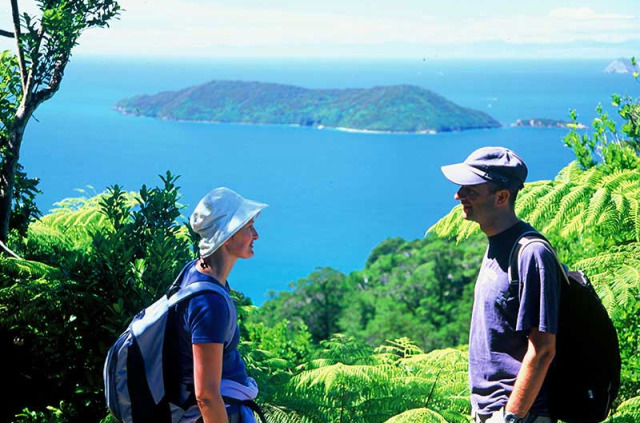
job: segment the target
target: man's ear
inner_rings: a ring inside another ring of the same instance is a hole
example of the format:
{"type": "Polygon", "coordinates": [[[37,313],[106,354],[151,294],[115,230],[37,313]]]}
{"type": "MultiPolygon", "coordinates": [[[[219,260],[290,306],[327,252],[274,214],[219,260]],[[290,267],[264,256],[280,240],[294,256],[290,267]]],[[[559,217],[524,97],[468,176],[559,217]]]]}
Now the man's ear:
{"type": "Polygon", "coordinates": [[[498,205],[508,204],[510,197],[510,191],[506,189],[501,189],[497,191],[496,196],[496,200],[498,205]]]}

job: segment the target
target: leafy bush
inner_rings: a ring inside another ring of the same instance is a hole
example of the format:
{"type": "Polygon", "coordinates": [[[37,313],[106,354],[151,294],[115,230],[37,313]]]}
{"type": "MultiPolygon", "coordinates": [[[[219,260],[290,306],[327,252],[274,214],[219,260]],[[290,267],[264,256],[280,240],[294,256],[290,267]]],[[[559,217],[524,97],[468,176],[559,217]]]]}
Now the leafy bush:
{"type": "MultiPolygon", "coordinates": [[[[177,178],[168,173],[161,177],[162,186],[149,189],[144,185],[138,194],[126,193],[118,186],[111,187],[108,192],[88,200],[67,200],[54,212],[31,225],[28,238],[20,247],[27,260],[0,258],[0,341],[4,350],[12,359],[10,380],[16,381],[8,407],[0,411],[5,421],[27,405],[32,410],[43,410],[48,405],[64,400],[68,405],[64,412],[65,418],[73,422],[99,421],[106,414],[102,389],[102,366],[109,346],[123,330],[133,315],[152,302],[167,289],[182,265],[192,257],[191,242],[187,229],[178,223],[180,212],[177,178]]],[[[19,418],[40,419],[47,415],[45,411],[30,411],[19,418]]]]}

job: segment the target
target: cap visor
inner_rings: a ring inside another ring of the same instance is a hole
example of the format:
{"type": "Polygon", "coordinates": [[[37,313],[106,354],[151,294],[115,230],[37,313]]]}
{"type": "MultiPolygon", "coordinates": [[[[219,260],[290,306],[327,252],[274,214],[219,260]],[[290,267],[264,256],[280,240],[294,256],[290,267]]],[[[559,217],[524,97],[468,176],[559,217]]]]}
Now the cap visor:
{"type": "Polygon", "coordinates": [[[489,181],[483,178],[477,174],[472,171],[469,166],[463,163],[456,164],[444,166],[442,166],[441,169],[445,177],[452,182],[458,185],[475,185],[485,183],[489,181]]]}

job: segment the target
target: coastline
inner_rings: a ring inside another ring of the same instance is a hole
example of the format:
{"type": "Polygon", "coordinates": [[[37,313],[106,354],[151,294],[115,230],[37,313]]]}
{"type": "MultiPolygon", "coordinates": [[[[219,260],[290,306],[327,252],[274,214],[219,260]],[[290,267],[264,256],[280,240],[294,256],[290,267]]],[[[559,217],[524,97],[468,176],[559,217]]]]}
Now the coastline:
{"type": "Polygon", "coordinates": [[[206,120],[197,120],[175,119],[164,117],[158,117],[135,113],[130,112],[126,109],[115,105],[113,109],[126,116],[141,117],[166,121],[188,123],[215,124],[249,125],[254,126],[281,126],[299,128],[307,128],[319,130],[329,130],[352,133],[379,135],[435,135],[440,133],[455,132],[484,129],[500,129],[505,125],[495,128],[483,127],[459,129],[454,130],[440,131],[433,129],[424,130],[411,132],[407,131],[389,131],[342,127],[331,127],[323,125],[303,125],[292,123],[261,123],[233,122],[206,120]]]}

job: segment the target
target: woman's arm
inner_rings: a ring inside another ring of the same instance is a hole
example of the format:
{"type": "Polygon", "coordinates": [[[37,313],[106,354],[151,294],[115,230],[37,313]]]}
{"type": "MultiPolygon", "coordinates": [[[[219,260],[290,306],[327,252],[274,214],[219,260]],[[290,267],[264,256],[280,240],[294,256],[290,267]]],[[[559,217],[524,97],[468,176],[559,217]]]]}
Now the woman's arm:
{"type": "Polygon", "coordinates": [[[195,394],[198,406],[201,412],[204,423],[228,423],[227,412],[220,391],[220,387],[222,372],[223,344],[215,343],[202,343],[200,344],[193,344],[194,374],[194,378],[195,394]]]}

